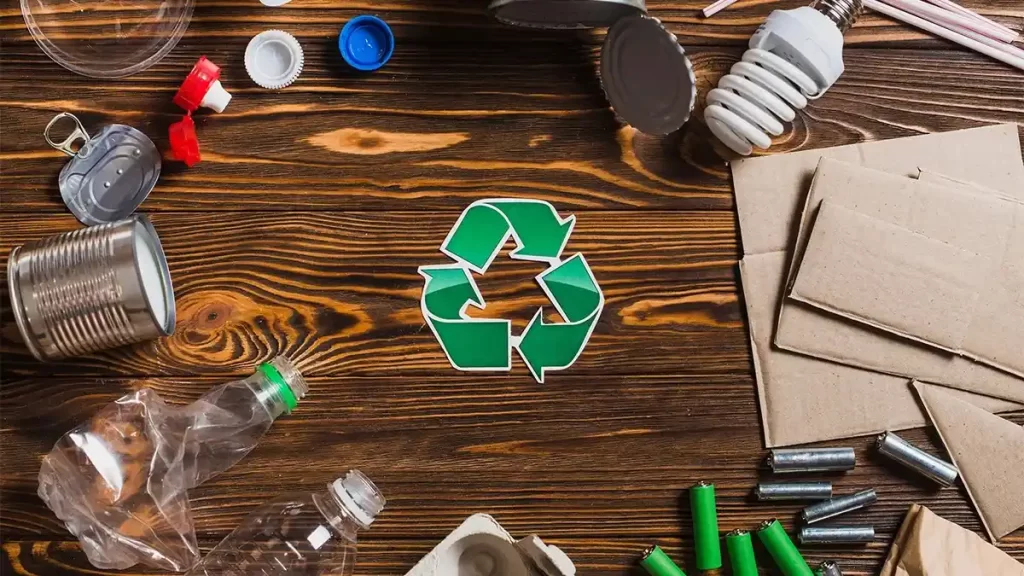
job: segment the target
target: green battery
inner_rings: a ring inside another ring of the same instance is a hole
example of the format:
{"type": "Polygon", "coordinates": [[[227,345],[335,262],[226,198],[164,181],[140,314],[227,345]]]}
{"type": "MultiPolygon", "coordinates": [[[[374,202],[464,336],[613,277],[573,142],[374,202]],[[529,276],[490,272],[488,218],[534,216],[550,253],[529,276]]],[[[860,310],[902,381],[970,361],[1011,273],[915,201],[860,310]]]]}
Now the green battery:
{"type": "Polygon", "coordinates": [[[652,576],[686,576],[685,572],[669,558],[667,554],[657,545],[653,545],[645,550],[640,560],[640,565],[652,576]]]}
{"type": "Polygon", "coordinates": [[[750,533],[745,530],[735,530],[726,534],[725,539],[733,576],[758,576],[758,568],[756,562],[755,554],[750,533]]]}
{"type": "Polygon", "coordinates": [[[721,568],[722,564],[721,547],[718,526],[714,485],[702,481],[689,489],[695,542],[696,562],[696,568],[703,571],[721,568]]]}
{"type": "Polygon", "coordinates": [[[785,576],[813,576],[811,569],[777,519],[771,519],[762,523],[757,531],[757,535],[774,560],[777,565],[785,576]]]}

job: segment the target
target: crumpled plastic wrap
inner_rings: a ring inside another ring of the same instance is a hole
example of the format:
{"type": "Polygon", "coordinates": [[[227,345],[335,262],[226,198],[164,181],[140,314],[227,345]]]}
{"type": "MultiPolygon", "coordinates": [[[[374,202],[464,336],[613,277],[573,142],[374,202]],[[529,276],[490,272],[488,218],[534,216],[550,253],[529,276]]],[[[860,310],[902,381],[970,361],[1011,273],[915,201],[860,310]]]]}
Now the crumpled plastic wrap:
{"type": "Polygon", "coordinates": [[[231,467],[253,449],[277,416],[289,409],[276,394],[285,393],[259,379],[264,377],[259,373],[247,379],[218,386],[189,406],[168,406],[155,391],[146,388],[120,398],[100,411],[93,418],[65,434],[44,459],[39,476],[38,494],[79,540],[92,565],[105,569],[126,569],[138,563],[165,570],[184,571],[198,561],[199,553],[187,491],[231,467]]]}

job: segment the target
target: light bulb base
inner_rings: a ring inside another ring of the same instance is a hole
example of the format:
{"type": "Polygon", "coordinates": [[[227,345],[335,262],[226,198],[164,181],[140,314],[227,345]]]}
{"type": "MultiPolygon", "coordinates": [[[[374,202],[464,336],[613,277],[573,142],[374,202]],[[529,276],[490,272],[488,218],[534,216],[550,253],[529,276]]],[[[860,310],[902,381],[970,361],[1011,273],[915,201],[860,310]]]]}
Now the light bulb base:
{"type": "Polygon", "coordinates": [[[813,0],[810,6],[825,16],[836,25],[840,32],[845,34],[853,25],[863,10],[863,0],[813,0]]]}

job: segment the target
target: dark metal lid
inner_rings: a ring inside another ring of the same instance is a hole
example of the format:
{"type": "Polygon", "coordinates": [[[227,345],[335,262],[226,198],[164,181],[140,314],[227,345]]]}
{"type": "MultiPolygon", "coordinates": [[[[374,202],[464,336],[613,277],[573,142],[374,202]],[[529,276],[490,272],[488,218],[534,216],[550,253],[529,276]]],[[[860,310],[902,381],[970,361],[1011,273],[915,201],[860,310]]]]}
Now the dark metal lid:
{"type": "Polygon", "coordinates": [[[614,110],[622,119],[641,132],[657,135],[669,134],[679,129],[689,118],[696,101],[696,81],[691,63],[675,37],[656,19],[643,14],[621,18],[610,29],[602,49],[600,69],[603,88],[614,110]]]}
{"type": "Polygon", "coordinates": [[[623,17],[646,13],[645,0],[493,0],[488,7],[488,11],[493,17],[506,24],[538,28],[559,29],[578,29],[610,26],[623,17]]]}

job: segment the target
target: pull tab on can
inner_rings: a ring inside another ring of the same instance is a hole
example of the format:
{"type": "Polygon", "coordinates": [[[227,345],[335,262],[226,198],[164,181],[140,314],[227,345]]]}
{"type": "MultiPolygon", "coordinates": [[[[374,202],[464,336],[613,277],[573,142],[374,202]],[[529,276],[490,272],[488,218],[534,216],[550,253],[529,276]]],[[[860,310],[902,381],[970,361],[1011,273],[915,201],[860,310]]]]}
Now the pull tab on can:
{"type": "Polygon", "coordinates": [[[82,124],[74,115],[65,112],[57,115],[45,126],[44,137],[48,144],[72,157],[62,169],[59,176],[59,189],[64,203],[80,222],[88,226],[93,226],[118,221],[129,217],[147,197],[159,178],[161,166],[160,154],[153,142],[144,133],[127,125],[115,124],[107,126],[94,136],[89,136],[82,124]],[[54,125],[65,117],[74,121],[76,127],[70,135],[58,143],[51,135],[54,125]],[[81,146],[76,150],[72,146],[79,141],[81,146]]]}
{"type": "Polygon", "coordinates": [[[63,152],[69,156],[75,157],[78,151],[71,147],[77,141],[81,140],[80,150],[90,139],[90,137],[77,117],[69,113],[63,112],[53,117],[44,129],[44,137],[47,143],[52,147],[63,152]],[[51,138],[50,133],[56,123],[64,118],[70,118],[75,124],[75,128],[68,137],[58,143],[51,138]]]}

